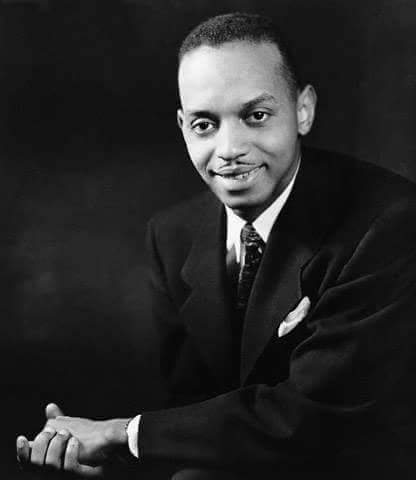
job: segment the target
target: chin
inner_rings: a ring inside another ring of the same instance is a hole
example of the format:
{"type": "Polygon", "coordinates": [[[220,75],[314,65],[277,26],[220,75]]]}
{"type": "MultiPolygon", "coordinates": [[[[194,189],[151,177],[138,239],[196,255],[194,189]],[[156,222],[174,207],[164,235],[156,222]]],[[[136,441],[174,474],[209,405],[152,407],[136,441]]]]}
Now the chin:
{"type": "Polygon", "coordinates": [[[264,197],[259,195],[241,195],[229,193],[224,195],[219,195],[220,200],[231,208],[255,208],[267,203],[268,197],[264,197]]]}
{"type": "Polygon", "coordinates": [[[262,203],[254,202],[249,202],[236,199],[231,199],[233,200],[227,199],[228,200],[221,199],[222,203],[231,209],[237,214],[245,218],[248,217],[252,217],[254,213],[254,218],[256,218],[256,212],[261,212],[263,210],[262,203]]]}

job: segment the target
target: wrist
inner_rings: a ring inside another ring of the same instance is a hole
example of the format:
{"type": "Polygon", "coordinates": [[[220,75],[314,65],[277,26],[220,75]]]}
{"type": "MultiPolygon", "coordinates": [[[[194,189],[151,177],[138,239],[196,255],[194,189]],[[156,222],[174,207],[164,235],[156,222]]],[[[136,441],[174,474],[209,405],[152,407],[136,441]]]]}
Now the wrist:
{"type": "Polygon", "coordinates": [[[116,447],[124,446],[128,446],[128,438],[126,428],[130,420],[128,417],[123,419],[113,419],[106,421],[105,437],[108,445],[116,447]]]}

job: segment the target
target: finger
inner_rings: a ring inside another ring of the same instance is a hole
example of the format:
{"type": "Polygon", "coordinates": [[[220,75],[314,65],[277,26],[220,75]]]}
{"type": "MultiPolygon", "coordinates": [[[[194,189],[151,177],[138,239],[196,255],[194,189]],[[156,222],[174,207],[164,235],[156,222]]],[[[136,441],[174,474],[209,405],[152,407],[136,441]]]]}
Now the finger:
{"type": "Polygon", "coordinates": [[[71,437],[68,443],[64,459],[64,463],[63,466],[64,470],[71,472],[78,473],[79,467],[78,459],[79,449],[79,442],[75,437],[71,437]]]}
{"type": "Polygon", "coordinates": [[[79,452],[79,441],[75,437],[71,437],[68,442],[65,456],[64,461],[63,467],[65,471],[91,478],[98,477],[102,476],[103,472],[102,467],[94,467],[80,464],[78,460],[79,452]]]}
{"type": "Polygon", "coordinates": [[[54,403],[51,403],[47,405],[45,409],[46,418],[48,419],[52,419],[58,416],[63,416],[64,414],[60,407],[54,403]]]}
{"type": "Polygon", "coordinates": [[[49,443],[56,433],[55,430],[49,427],[47,427],[37,435],[34,440],[32,445],[31,458],[31,463],[38,465],[43,465],[49,443]]]}
{"type": "Polygon", "coordinates": [[[28,463],[30,460],[30,450],[31,450],[29,442],[26,437],[22,436],[19,436],[16,441],[16,447],[17,459],[19,463],[24,464],[28,463]]]}
{"type": "Polygon", "coordinates": [[[46,454],[45,460],[45,464],[54,468],[59,469],[61,468],[64,462],[65,455],[65,451],[67,446],[68,441],[70,438],[70,434],[67,430],[63,429],[63,430],[58,431],[56,435],[50,440],[46,454]]]}
{"type": "Polygon", "coordinates": [[[299,308],[303,311],[301,312],[307,312],[309,309],[311,305],[311,303],[309,297],[304,297],[299,304],[299,308]]]}

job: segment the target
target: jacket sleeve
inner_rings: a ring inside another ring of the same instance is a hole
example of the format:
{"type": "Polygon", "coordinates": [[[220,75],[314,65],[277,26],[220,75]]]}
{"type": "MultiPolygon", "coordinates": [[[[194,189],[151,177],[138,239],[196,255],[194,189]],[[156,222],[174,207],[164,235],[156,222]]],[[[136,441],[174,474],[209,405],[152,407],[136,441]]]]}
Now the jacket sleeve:
{"type": "MultiPolygon", "coordinates": [[[[292,351],[289,379],[275,385],[257,384],[238,389],[192,405],[144,413],[139,434],[140,451],[144,459],[172,459],[193,464],[216,467],[295,464],[301,460],[320,461],[322,456],[351,455],[362,452],[382,455],[381,450],[389,445],[411,443],[416,425],[414,409],[415,392],[411,385],[414,381],[416,342],[416,249],[415,209],[407,208],[383,214],[374,220],[333,283],[321,293],[307,319],[310,335],[292,351]]],[[[160,282],[163,277],[161,269],[153,286],[161,291],[160,301],[170,310],[169,293],[160,282]]]]}

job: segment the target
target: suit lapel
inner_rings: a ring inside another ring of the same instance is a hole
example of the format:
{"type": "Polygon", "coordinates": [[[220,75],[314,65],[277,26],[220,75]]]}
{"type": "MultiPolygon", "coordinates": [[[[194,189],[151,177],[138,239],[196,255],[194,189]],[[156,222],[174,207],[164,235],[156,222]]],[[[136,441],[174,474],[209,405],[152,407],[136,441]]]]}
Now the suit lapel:
{"type": "Polygon", "coordinates": [[[182,277],[191,288],[191,293],[181,308],[181,315],[184,319],[189,332],[194,340],[211,372],[221,387],[229,386],[232,376],[232,364],[230,360],[232,353],[232,339],[228,311],[225,263],[225,222],[222,204],[214,196],[209,196],[206,208],[205,215],[201,214],[201,227],[196,236],[189,254],[182,270],[182,277]]]}
{"type": "MultiPolygon", "coordinates": [[[[337,166],[310,150],[303,150],[302,163],[292,192],[271,232],[260,268],[253,287],[243,330],[240,379],[242,384],[246,382],[257,360],[277,330],[280,323],[306,293],[301,291],[301,276],[302,270],[318,249],[336,216],[336,193],[342,183],[342,178],[337,178],[337,166]]],[[[228,388],[232,381],[232,363],[231,358],[233,350],[227,293],[225,265],[225,216],[223,206],[213,195],[208,195],[205,210],[201,215],[201,223],[181,272],[184,280],[191,288],[189,296],[181,308],[181,313],[189,332],[220,388],[228,388]]]]}
{"type": "Polygon", "coordinates": [[[278,326],[301,299],[304,294],[301,289],[301,270],[311,258],[320,245],[329,225],[334,220],[331,211],[331,196],[330,191],[333,187],[328,185],[324,172],[319,169],[311,157],[311,153],[304,151],[302,157],[302,161],[293,190],[270,234],[259,271],[255,281],[247,311],[243,332],[240,381],[244,384],[265,347],[277,332],[278,326]]]}
{"type": "Polygon", "coordinates": [[[271,234],[258,275],[255,281],[246,316],[243,333],[241,365],[241,383],[244,383],[265,347],[272,337],[277,334],[278,325],[302,298],[300,279],[300,273],[303,266],[312,255],[313,251],[308,245],[304,244],[288,232],[276,231],[271,234]]]}

